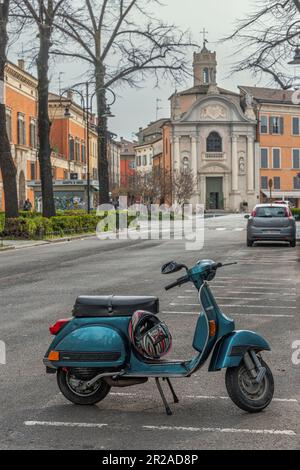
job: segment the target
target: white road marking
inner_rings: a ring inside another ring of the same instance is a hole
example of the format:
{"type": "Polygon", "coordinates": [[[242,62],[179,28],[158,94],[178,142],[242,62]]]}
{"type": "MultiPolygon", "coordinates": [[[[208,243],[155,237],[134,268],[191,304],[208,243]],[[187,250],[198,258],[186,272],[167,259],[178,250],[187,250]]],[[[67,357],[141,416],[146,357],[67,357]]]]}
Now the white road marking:
{"type": "MultiPolygon", "coordinates": [[[[264,295],[274,295],[277,297],[273,299],[269,298],[264,299],[263,297],[260,297],[256,299],[255,297],[247,298],[239,296],[239,297],[217,296],[214,298],[217,300],[223,299],[232,300],[249,300],[258,301],[263,300],[278,301],[283,295],[288,296],[290,295],[288,294],[267,293],[264,295]]],[[[176,298],[181,299],[195,299],[195,297],[189,296],[179,296],[176,298]]],[[[239,292],[228,292],[228,294],[239,294],[243,295],[245,293],[239,292]]],[[[295,302],[298,300],[290,299],[286,299],[283,301],[288,302],[295,302]]],[[[260,295],[264,293],[258,293],[260,295]]],[[[252,293],[248,293],[248,295],[250,294],[252,293]]]]}
{"type": "MultiPolygon", "coordinates": [[[[297,436],[296,432],[292,430],[260,429],[244,429],[234,428],[206,427],[201,428],[195,427],[173,426],[155,426],[145,425],[140,428],[147,430],[156,431],[154,430],[165,431],[174,431],[197,432],[208,432],[231,433],[261,434],[268,435],[283,435],[292,437],[297,436]]],[[[54,427],[67,427],[72,428],[76,427],[80,428],[84,428],[101,429],[108,426],[108,424],[100,423],[88,423],[80,422],[82,423],[64,422],[40,421],[25,421],[23,425],[31,427],[37,426],[54,427]]],[[[119,426],[111,426],[113,429],[119,426]]],[[[123,429],[120,425],[119,429],[123,429]]]]}
{"type": "Polygon", "coordinates": [[[283,435],[293,437],[297,436],[296,432],[291,430],[277,430],[273,429],[269,430],[257,429],[249,429],[227,428],[220,428],[216,427],[208,428],[203,427],[203,428],[190,427],[176,426],[143,426],[143,429],[151,430],[166,431],[173,431],[196,432],[207,432],[230,433],[258,434],[269,435],[283,435]]]}
{"type": "Polygon", "coordinates": [[[224,227],[219,227],[221,228],[216,228],[216,231],[225,231],[228,229],[224,227]]]}
{"type": "MultiPolygon", "coordinates": [[[[245,308],[263,308],[282,309],[292,309],[294,310],[298,308],[296,307],[285,306],[265,305],[251,305],[225,304],[219,304],[219,307],[226,308],[224,307],[245,308]]],[[[185,303],[185,304],[174,303],[170,303],[170,306],[179,306],[177,307],[183,306],[192,307],[194,306],[198,308],[199,304],[189,304],[185,303]]]]}
{"type": "MultiPolygon", "coordinates": [[[[217,284],[212,284],[209,286],[213,289],[222,289],[226,288],[227,289],[231,288],[235,288],[247,290],[262,290],[267,293],[269,293],[267,289],[276,289],[278,293],[279,292],[282,291],[284,292],[291,291],[294,293],[296,292],[296,288],[292,287],[289,288],[285,287],[282,288],[275,286],[268,287],[264,286],[265,287],[259,286],[240,286],[228,284],[229,285],[217,284]]],[[[186,293],[195,293],[195,290],[189,289],[190,290],[185,290],[186,293]]]]}
{"type": "MultiPolygon", "coordinates": [[[[274,314],[265,314],[261,313],[257,314],[243,313],[230,313],[230,316],[241,316],[258,317],[262,317],[281,318],[292,318],[296,317],[294,315],[274,314]]],[[[199,312],[170,311],[164,311],[161,313],[166,314],[178,314],[191,315],[195,315],[199,316],[199,312]]]]}
{"type": "Polygon", "coordinates": [[[137,395],[130,393],[111,392],[109,395],[113,396],[128,397],[133,397],[137,395]]]}
{"type": "Polygon", "coordinates": [[[109,426],[107,425],[109,424],[101,423],[82,423],[70,422],[40,421],[26,421],[24,422],[25,426],[33,427],[34,426],[40,426],[61,427],[73,427],[92,428],[101,428],[109,426]]]}
{"type": "MultiPolygon", "coordinates": [[[[264,285],[268,285],[268,286],[272,285],[272,286],[277,284],[280,287],[287,287],[287,289],[289,284],[290,286],[290,282],[291,282],[295,283],[295,279],[293,280],[287,280],[285,281],[290,281],[288,285],[286,286],[282,286],[282,282],[274,281],[271,278],[268,282],[264,282],[266,278],[262,279],[258,279],[257,277],[257,280],[247,280],[247,284],[253,284],[264,285]]],[[[218,279],[222,285],[226,282],[226,279],[218,278],[218,279]]],[[[231,281],[241,282],[241,278],[239,279],[235,278],[231,278],[231,281]]],[[[232,282],[228,280],[228,283],[232,282]]],[[[230,279],[230,278],[226,278],[229,279],[230,279]]]]}
{"type": "MultiPolygon", "coordinates": [[[[190,399],[209,400],[229,400],[231,399],[227,396],[200,396],[191,395],[184,397],[190,399]]],[[[296,399],[289,399],[273,398],[272,402],[289,403],[298,403],[298,400],[296,399]]]]}

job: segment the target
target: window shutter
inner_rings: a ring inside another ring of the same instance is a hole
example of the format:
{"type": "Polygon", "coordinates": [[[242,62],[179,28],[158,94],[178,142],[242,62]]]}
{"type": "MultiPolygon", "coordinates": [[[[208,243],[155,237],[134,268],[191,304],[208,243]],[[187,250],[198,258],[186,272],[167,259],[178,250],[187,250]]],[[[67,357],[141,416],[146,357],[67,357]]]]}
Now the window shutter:
{"type": "Polygon", "coordinates": [[[269,133],[272,134],[273,132],[273,118],[274,117],[270,116],[269,121],[269,133]]]}
{"type": "Polygon", "coordinates": [[[21,144],[21,124],[20,117],[18,117],[17,133],[18,134],[17,136],[18,140],[18,144],[21,144]]]}
{"type": "Polygon", "coordinates": [[[293,117],[292,122],[292,126],[293,124],[292,128],[293,128],[292,134],[295,135],[299,135],[300,131],[300,122],[299,118],[295,117],[293,117]]]}
{"type": "Polygon", "coordinates": [[[280,117],[280,134],[283,135],[284,133],[284,118],[282,117],[280,117]]]}

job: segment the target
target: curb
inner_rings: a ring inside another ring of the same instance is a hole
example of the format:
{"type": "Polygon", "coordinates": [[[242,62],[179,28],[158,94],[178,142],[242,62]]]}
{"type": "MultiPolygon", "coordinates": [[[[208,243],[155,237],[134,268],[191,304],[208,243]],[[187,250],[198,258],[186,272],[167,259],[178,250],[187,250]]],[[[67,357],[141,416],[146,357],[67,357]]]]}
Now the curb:
{"type": "Polygon", "coordinates": [[[46,238],[45,243],[50,244],[60,243],[64,242],[68,242],[85,239],[92,238],[96,236],[95,234],[83,235],[85,234],[81,235],[79,235],[75,237],[68,237],[53,239],[47,239],[46,238]]]}
{"type": "Polygon", "coordinates": [[[0,253],[3,252],[15,250],[15,247],[13,246],[5,246],[7,247],[0,248],[0,253]]]}

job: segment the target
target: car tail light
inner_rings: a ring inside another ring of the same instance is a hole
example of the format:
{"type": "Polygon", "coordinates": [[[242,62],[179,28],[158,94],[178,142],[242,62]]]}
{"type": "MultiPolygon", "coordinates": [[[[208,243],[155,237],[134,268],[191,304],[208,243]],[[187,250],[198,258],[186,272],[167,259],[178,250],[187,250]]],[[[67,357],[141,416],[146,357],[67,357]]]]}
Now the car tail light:
{"type": "Polygon", "coordinates": [[[62,319],[57,321],[54,325],[49,328],[50,333],[55,336],[56,335],[71,321],[70,317],[69,319],[62,319]]]}
{"type": "Polygon", "coordinates": [[[251,217],[256,217],[257,213],[256,210],[253,210],[251,214],[251,217]]]}

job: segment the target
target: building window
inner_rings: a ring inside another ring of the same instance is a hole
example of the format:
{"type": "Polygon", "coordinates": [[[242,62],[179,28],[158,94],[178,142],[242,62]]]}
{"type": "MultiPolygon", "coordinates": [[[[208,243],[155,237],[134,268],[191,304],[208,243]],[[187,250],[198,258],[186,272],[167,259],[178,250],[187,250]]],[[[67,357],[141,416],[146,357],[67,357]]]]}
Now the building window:
{"type": "Polygon", "coordinates": [[[143,166],[147,166],[147,158],[145,155],[143,158],[143,166]]]}
{"type": "Polygon", "coordinates": [[[261,116],[260,129],[260,133],[263,134],[268,134],[268,116],[261,116]]]}
{"type": "Polygon", "coordinates": [[[10,109],[6,108],[6,123],[7,135],[10,142],[12,141],[12,114],[10,109]]]}
{"type": "Polygon", "coordinates": [[[281,188],[281,178],[279,177],[274,177],[274,189],[276,190],[280,190],[281,188]]]}
{"type": "Polygon", "coordinates": [[[207,140],[207,152],[222,152],[222,139],[220,135],[216,132],[211,132],[208,137],[207,140]]]}
{"type": "Polygon", "coordinates": [[[264,148],[266,149],[261,149],[261,168],[263,169],[267,169],[269,167],[268,160],[268,149],[264,148]]]}
{"type": "Polygon", "coordinates": [[[37,147],[37,123],[35,119],[31,118],[30,123],[30,146],[34,149],[38,148],[37,147]]]}
{"type": "Polygon", "coordinates": [[[26,132],[25,119],[25,115],[21,113],[18,113],[18,127],[17,125],[18,131],[18,144],[21,145],[26,145],[26,132]]]}
{"type": "Polygon", "coordinates": [[[75,159],[76,161],[80,161],[80,143],[77,139],[75,142],[75,159]]]}
{"type": "Polygon", "coordinates": [[[293,169],[300,169],[300,149],[293,149],[293,169]]]}
{"type": "Polygon", "coordinates": [[[294,176],[294,189],[299,190],[300,190],[300,177],[296,176],[295,178],[294,176]]]}
{"type": "Polygon", "coordinates": [[[209,70],[206,66],[206,68],[204,68],[203,73],[203,80],[204,84],[209,84],[209,70]]]}
{"type": "Polygon", "coordinates": [[[300,135],[300,118],[296,117],[293,117],[292,122],[292,134],[294,135],[298,135],[296,136],[300,135]]]}
{"type": "Polygon", "coordinates": [[[64,177],[63,175],[64,180],[68,180],[68,175],[69,177],[68,172],[69,171],[65,170],[63,172],[64,177]]]}
{"type": "Polygon", "coordinates": [[[280,159],[281,161],[280,154],[280,149],[273,149],[273,168],[275,169],[279,169],[281,168],[281,164],[280,159]]]}
{"type": "Polygon", "coordinates": [[[271,134],[280,135],[284,134],[284,121],[283,117],[271,116],[270,119],[270,132],[271,134]]]}
{"type": "Polygon", "coordinates": [[[36,179],[36,166],[34,162],[31,162],[30,165],[30,179],[33,181],[37,180],[36,179]]]}
{"type": "Polygon", "coordinates": [[[263,176],[262,178],[261,176],[261,189],[263,190],[267,190],[268,188],[268,177],[263,176]]]}
{"type": "Polygon", "coordinates": [[[69,139],[69,157],[70,161],[74,161],[75,149],[75,143],[73,138],[71,136],[69,139]]]}
{"type": "Polygon", "coordinates": [[[82,144],[81,149],[81,158],[83,163],[87,162],[86,161],[86,149],[85,144],[82,144]]]}

